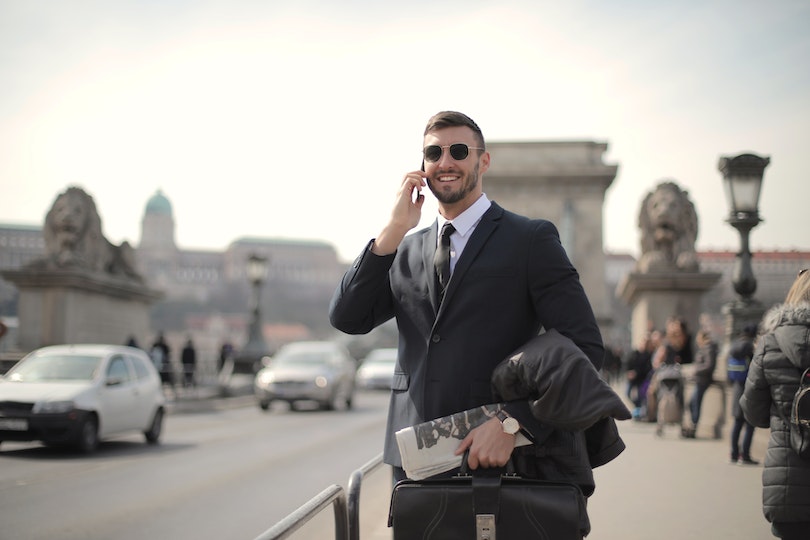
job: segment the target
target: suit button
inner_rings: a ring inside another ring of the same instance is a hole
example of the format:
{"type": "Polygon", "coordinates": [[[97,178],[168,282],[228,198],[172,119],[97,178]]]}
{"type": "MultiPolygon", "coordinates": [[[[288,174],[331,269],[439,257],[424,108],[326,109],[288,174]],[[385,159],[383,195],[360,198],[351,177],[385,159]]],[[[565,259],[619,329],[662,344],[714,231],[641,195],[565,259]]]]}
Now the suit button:
{"type": "Polygon", "coordinates": [[[441,338],[438,334],[434,334],[432,337],[432,342],[434,343],[438,343],[441,339],[441,338]]]}

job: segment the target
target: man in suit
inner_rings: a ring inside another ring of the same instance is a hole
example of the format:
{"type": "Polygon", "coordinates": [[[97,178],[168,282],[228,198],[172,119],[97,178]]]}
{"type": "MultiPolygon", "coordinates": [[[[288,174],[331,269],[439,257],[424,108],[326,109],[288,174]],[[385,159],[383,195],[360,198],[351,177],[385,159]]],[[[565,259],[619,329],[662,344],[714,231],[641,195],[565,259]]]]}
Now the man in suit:
{"type": "MultiPolygon", "coordinates": [[[[481,179],[491,164],[481,130],[472,119],[458,112],[446,111],[432,116],[424,132],[423,169],[405,174],[389,222],[367,246],[343,278],[330,304],[330,321],[335,328],[350,334],[364,334],[395,316],[399,332],[399,352],[392,391],[383,460],[394,467],[394,478],[404,478],[394,432],[406,427],[492,402],[491,376],[494,369],[506,356],[545,329],[553,328],[572,340],[599,370],[604,353],[600,332],[576,271],[563,249],[555,225],[545,220],[532,220],[507,211],[486,198],[481,179]],[[450,278],[443,295],[435,272],[434,257],[444,223],[451,222],[455,230],[450,236],[450,278]],[[434,225],[406,236],[420,221],[425,185],[439,201],[439,216],[434,225]]],[[[468,463],[471,469],[505,466],[514,448],[516,436],[502,417],[491,419],[469,433],[460,444],[457,454],[469,450],[468,463]]],[[[506,411],[530,437],[539,437],[545,430],[532,415],[526,402],[507,403],[506,411]]]]}

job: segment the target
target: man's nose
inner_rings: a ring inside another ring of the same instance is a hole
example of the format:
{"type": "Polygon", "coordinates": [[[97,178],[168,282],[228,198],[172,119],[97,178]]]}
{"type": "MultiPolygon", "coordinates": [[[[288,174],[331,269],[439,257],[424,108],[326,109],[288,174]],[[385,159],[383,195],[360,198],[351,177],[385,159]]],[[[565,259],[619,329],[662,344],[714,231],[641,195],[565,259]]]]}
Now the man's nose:
{"type": "Polygon", "coordinates": [[[452,164],[455,160],[452,157],[450,153],[450,147],[445,147],[447,148],[442,148],[442,152],[437,164],[438,168],[442,168],[452,164]]]}

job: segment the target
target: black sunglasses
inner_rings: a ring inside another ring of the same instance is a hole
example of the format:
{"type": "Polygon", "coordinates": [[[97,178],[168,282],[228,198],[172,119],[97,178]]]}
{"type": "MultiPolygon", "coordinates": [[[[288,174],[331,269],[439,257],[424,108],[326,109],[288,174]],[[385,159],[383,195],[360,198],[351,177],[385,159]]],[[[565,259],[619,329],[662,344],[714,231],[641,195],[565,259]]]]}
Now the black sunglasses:
{"type": "Polygon", "coordinates": [[[469,154],[469,150],[483,150],[483,148],[477,147],[470,147],[463,143],[455,143],[455,144],[443,146],[435,145],[431,145],[424,147],[423,152],[424,160],[427,162],[435,162],[440,161],[444,148],[449,148],[450,154],[453,159],[459,161],[466,159],[469,154]]]}

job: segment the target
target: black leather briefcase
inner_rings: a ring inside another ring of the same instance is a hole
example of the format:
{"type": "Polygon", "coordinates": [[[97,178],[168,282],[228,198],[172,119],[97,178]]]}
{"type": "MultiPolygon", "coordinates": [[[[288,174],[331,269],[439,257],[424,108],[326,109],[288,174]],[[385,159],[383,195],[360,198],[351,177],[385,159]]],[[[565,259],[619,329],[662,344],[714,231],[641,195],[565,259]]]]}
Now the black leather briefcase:
{"type": "Polygon", "coordinates": [[[393,490],[389,515],[389,527],[393,528],[393,540],[514,540],[539,539],[558,540],[581,539],[590,531],[584,496],[577,485],[527,479],[511,474],[485,476],[477,473],[473,475],[462,474],[442,479],[404,480],[397,483],[393,490]]]}

